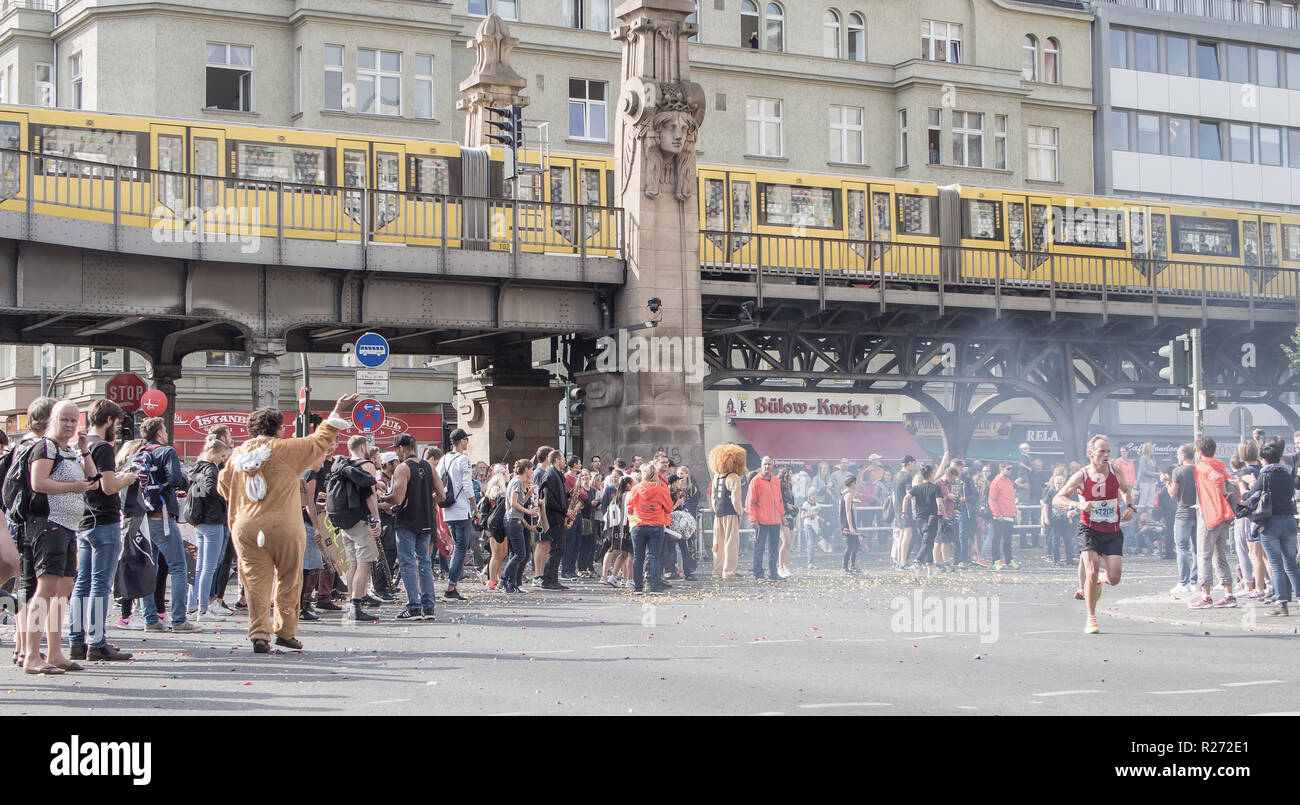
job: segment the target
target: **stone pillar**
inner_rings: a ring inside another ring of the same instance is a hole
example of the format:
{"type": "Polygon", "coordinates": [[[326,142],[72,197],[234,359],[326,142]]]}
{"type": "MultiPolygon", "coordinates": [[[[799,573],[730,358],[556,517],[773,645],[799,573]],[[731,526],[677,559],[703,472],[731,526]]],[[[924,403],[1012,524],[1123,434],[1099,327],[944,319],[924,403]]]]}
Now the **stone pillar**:
{"type": "Polygon", "coordinates": [[[466,47],[475,51],[476,59],[474,70],[459,86],[465,97],[458,99],[455,107],[465,113],[465,130],[464,145],[468,147],[480,147],[500,144],[486,138],[486,134],[495,132],[484,122],[492,118],[486,107],[528,106],[530,100],[520,94],[527,82],[509,65],[509,53],[520,41],[510,36],[508,26],[493,12],[480,23],[473,38],[466,42],[466,47]]]}
{"type": "Polygon", "coordinates": [[[482,358],[460,361],[458,365],[458,426],[471,433],[469,454],[472,460],[493,463],[531,457],[540,445],[557,446],[559,406],[564,391],[549,386],[550,372],[530,367],[530,356],[526,344],[524,349],[511,351],[484,367],[482,358]],[[513,430],[514,440],[506,441],[506,430],[513,430]]]}
{"type": "Polygon", "coordinates": [[[704,473],[703,414],[703,354],[695,143],[706,109],[703,89],[689,79],[688,39],[698,27],[685,21],[695,5],[685,0],[627,0],[615,10],[619,23],[611,36],[623,43],[622,82],[617,113],[615,203],[625,211],[627,282],[615,299],[614,323],[619,329],[657,318],[658,326],[601,339],[595,371],[577,377],[588,393],[584,432],[586,452],[630,458],[636,453],[648,458],[660,449],[691,466],[697,475],[704,473]],[[655,315],[646,306],[652,296],[663,305],[655,315]]]}
{"type": "Polygon", "coordinates": [[[287,353],[284,339],[257,338],[253,340],[251,351],[252,409],[267,406],[278,406],[281,388],[280,365],[280,358],[287,353]]]}

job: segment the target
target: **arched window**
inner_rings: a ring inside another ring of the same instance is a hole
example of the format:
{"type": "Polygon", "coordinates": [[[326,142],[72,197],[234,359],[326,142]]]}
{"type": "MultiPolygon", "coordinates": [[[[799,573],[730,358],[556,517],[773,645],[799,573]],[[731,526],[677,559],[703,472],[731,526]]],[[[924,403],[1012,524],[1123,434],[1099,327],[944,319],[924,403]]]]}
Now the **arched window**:
{"type": "Polygon", "coordinates": [[[766,36],[765,41],[765,49],[778,52],[783,51],[784,16],[782,5],[774,2],[766,4],[765,23],[766,36]]]}
{"type": "Polygon", "coordinates": [[[827,58],[840,59],[841,20],[837,11],[833,9],[828,9],[824,12],[823,31],[823,55],[827,58]]]}
{"type": "Polygon", "coordinates": [[[1045,83],[1059,84],[1061,80],[1059,63],[1060,53],[1059,41],[1054,37],[1050,37],[1045,40],[1043,70],[1045,83]]]}
{"type": "Polygon", "coordinates": [[[1022,80],[1035,83],[1038,79],[1037,60],[1038,41],[1035,36],[1031,34],[1025,36],[1022,45],[1022,80]]]}
{"type": "Polygon", "coordinates": [[[849,15],[849,61],[867,61],[867,25],[862,20],[862,15],[856,12],[849,15]]]}
{"type": "Polygon", "coordinates": [[[760,48],[759,30],[760,26],[759,9],[754,0],[741,0],[740,9],[740,17],[741,27],[740,32],[741,46],[756,49],[760,48]]]}

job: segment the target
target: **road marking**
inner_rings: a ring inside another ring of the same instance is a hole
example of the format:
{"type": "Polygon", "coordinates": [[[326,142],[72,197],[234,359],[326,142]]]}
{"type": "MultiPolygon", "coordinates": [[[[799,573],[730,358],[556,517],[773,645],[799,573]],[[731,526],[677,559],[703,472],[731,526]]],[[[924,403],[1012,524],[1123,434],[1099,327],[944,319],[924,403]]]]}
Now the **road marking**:
{"type": "Polygon", "coordinates": [[[1093,689],[1080,689],[1076,690],[1071,690],[1044,692],[1033,693],[1032,696],[1043,697],[1052,697],[1069,695],[1086,694],[1103,693],[1106,691],[1093,689]]]}
{"type": "Polygon", "coordinates": [[[903,635],[903,639],[918,640],[925,640],[946,637],[946,634],[936,634],[932,635],[914,636],[903,635]]]}
{"type": "Polygon", "coordinates": [[[885,642],[886,638],[863,638],[859,639],[847,638],[840,638],[832,642],[885,642]]]}
{"type": "Polygon", "coordinates": [[[1149,691],[1146,693],[1153,695],[1169,695],[1192,694],[1219,692],[1226,692],[1220,688],[1209,688],[1207,689],[1173,690],[1167,691],[1149,691]]]}
{"type": "Polygon", "coordinates": [[[698,645],[682,644],[675,646],[677,648],[729,648],[738,644],[732,643],[728,643],[726,644],[702,644],[698,645]]]}
{"type": "Polygon", "coordinates": [[[1250,681],[1222,683],[1222,687],[1236,687],[1260,685],[1275,684],[1280,684],[1284,683],[1284,680],[1275,680],[1250,681]]]}
{"type": "Polygon", "coordinates": [[[594,649],[629,648],[634,647],[643,647],[647,644],[636,643],[634,644],[615,644],[595,646],[591,647],[594,649]]]}
{"type": "Polygon", "coordinates": [[[978,708],[976,706],[962,705],[958,705],[956,709],[970,710],[974,710],[978,708]]]}
{"type": "Polygon", "coordinates": [[[539,654],[562,653],[575,653],[575,649],[536,650],[528,650],[518,649],[505,652],[503,653],[512,654],[539,654]]]}
{"type": "Polygon", "coordinates": [[[1015,636],[1021,636],[1045,634],[1058,634],[1073,633],[1069,630],[1040,630],[1036,631],[1032,631],[1017,633],[1015,633],[1015,636]]]}
{"type": "Polygon", "coordinates": [[[768,644],[783,643],[802,642],[801,639],[792,639],[770,640],[763,639],[765,640],[757,640],[749,641],[749,645],[768,644]]]}
{"type": "Polygon", "coordinates": [[[501,716],[519,716],[530,715],[530,713],[523,711],[519,711],[515,712],[508,712],[489,714],[494,717],[501,716]]]}
{"type": "Polygon", "coordinates": [[[889,703],[873,702],[847,702],[845,703],[829,703],[801,704],[797,706],[802,709],[818,709],[833,708],[858,707],[893,706],[889,703]]]}
{"type": "Polygon", "coordinates": [[[375,705],[391,703],[405,702],[412,701],[409,699],[402,698],[404,699],[395,699],[374,701],[365,703],[367,705],[375,705]]]}

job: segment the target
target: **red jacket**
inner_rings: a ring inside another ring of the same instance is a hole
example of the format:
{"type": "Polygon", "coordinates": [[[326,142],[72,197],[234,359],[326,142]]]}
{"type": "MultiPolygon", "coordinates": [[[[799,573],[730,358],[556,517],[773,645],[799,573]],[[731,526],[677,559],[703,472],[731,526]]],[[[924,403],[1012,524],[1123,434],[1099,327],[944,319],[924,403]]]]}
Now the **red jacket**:
{"type": "Polygon", "coordinates": [[[991,513],[996,517],[1002,517],[1017,518],[1017,513],[1014,486],[1013,482],[999,473],[991,483],[989,490],[989,501],[991,513]]]}
{"type": "Polygon", "coordinates": [[[784,514],[784,505],[780,481],[774,473],[765,480],[761,472],[751,480],[746,503],[746,512],[753,525],[778,525],[782,523],[784,514]]]}
{"type": "Polygon", "coordinates": [[[636,485],[627,497],[626,507],[628,514],[639,521],[641,525],[654,526],[670,526],[673,503],[667,486],[663,483],[647,484],[643,482],[636,485]]]}

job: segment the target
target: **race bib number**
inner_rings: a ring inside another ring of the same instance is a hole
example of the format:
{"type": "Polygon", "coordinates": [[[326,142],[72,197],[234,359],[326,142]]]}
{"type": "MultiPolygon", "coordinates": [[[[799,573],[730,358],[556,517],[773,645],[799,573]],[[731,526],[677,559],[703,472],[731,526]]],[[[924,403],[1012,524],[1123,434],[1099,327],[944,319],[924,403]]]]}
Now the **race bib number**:
{"type": "Polygon", "coordinates": [[[1110,499],[1108,500],[1093,500],[1089,514],[1089,518],[1092,522],[1109,523],[1115,523],[1119,521],[1118,506],[1118,499],[1110,499]]]}

